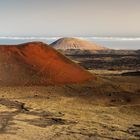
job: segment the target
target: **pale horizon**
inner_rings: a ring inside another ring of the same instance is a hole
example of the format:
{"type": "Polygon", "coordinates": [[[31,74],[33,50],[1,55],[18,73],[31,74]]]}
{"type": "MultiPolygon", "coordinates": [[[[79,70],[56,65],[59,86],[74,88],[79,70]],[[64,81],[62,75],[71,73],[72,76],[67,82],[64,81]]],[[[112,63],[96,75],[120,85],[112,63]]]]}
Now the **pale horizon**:
{"type": "MultiPolygon", "coordinates": [[[[113,49],[120,50],[118,49],[127,50],[136,50],[140,49],[140,37],[86,37],[88,36],[82,37],[78,37],[76,36],[71,38],[76,38],[86,40],[91,42],[108,48],[113,49]]],[[[56,36],[52,37],[42,36],[38,37],[40,36],[27,36],[29,37],[25,36],[21,37],[22,36],[0,36],[0,44],[19,44],[29,42],[36,41],[40,41],[45,43],[50,44],[61,38],[65,38],[62,36],[58,36],[60,37],[56,36]]]]}

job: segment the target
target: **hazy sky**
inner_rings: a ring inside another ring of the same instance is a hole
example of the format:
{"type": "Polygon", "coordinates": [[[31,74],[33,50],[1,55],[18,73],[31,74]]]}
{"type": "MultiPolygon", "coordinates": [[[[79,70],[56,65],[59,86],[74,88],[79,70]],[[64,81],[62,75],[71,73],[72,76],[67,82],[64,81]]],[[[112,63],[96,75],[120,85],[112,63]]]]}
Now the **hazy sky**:
{"type": "Polygon", "coordinates": [[[140,0],[0,0],[0,36],[12,36],[10,35],[17,36],[130,36],[140,36],[140,0]]]}

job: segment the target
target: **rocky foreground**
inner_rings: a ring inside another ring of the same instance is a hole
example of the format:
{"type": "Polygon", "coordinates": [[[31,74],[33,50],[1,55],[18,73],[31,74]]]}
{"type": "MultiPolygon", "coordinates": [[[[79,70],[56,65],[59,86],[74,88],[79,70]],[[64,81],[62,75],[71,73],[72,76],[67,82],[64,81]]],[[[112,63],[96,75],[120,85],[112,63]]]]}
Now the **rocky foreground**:
{"type": "Polygon", "coordinates": [[[41,87],[34,86],[28,87],[0,87],[1,94],[0,95],[0,139],[5,140],[37,140],[50,140],[54,139],[59,140],[68,139],[73,140],[77,139],[84,140],[94,140],[92,139],[103,140],[113,139],[122,140],[140,140],[140,99],[139,101],[140,94],[140,90],[138,81],[140,80],[138,77],[125,77],[125,79],[122,77],[107,77],[107,81],[109,80],[115,82],[118,86],[122,86],[125,92],[119,92],[116,88],[116,93],[115,90],[116,86],[108,87],[108,82],[104,83],[105,84],[99,83],[98,86],[93,86],[93,82],[76,85],[55,86],[41,87]],[[100,86],[100,94],[98,90],[97,90],[100,86]]]}

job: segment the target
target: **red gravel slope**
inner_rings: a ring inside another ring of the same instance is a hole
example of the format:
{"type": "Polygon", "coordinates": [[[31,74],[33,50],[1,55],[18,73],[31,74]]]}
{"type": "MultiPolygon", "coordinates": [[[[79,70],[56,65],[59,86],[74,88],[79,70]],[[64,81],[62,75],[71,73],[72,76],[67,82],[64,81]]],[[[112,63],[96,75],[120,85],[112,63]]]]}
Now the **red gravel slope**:
{"type": "Polygon", "coordinates": [[[0,85],[51,85],[74,83],[78,83],[83,82],[87,80],[94,79],[96,79],[96,76],[94,76],[61,54],[46,44],[39,42],[30,42],[32,43],[28,43],[16,45],[0,45],[0,85]]]}

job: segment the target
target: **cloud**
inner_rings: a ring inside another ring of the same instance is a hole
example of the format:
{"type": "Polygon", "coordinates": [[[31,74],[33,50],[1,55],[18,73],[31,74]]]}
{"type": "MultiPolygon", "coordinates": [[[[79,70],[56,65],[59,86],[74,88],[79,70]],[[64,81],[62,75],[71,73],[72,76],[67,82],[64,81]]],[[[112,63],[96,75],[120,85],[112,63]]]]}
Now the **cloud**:
{"type": "MultiPolygon", "coordinates": [[[[132,37],[74,37],[77,38],[85,40],[90,40],[95,41],[93,40],[100,41],[140,41],[140,37],[134,37],[136,38],[132,37]]],[[[10,36],[1,36],[0,39],[4,39],[7,40],[5,39],[12,40],[54,40],[54,41],[59,39],[63,37],[33,37],[35,36],[28,37],[24,37],[10,36]]]]}
{"type": "Polygon", "coordinates": [[[2,37],[1,35],[0,39],[4,39],[15,40],[47,40],[51,39],[52,40],[56,40],[62,37],[20,37],[6,36],[2,37]]]}
{"type": "Polygon", "coordinates": [[[96,40],[109,41],[140,41],[140,37],[134,37],[136,38],[130,37],[75,37],[77,38],[91,40],[96,40]]]}

